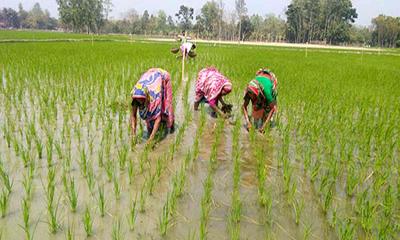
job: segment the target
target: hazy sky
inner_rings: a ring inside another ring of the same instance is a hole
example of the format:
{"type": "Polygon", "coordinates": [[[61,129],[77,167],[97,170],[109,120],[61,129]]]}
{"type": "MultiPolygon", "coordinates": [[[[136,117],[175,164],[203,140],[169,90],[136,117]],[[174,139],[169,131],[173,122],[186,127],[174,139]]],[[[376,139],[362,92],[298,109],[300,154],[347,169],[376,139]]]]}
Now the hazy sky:
{"type": "MultiPolygon", "coordinates": [[[[114,6],[111,16],[117,18],[121,17],[122,13],[133,8],[142,13],[146,8],[151,13],[155,13],[161,9],[168,13],[167,14],[172,15],[177,12],[178,8],[182,4],[193,7],[195,10],[195,16],[199,13],[201,7],[207,0],[134,0],[112,0],[114,6]]],[[[353,0],[353,6],[357,8],[358,18],[355,24],[364,25],[370,25],[372,18],[382,13],[386,15],[396,16],[400,16],[400,0],[353,0]]],[[[291,0],[246,0],[247,6],[250,14],[256,13],[262,15],[270,13],[284,17],[285,8],[291,0]]],[[[42,7],[49,10],[52,16],[58,16],[56,0],[0,0],[0,8],[7,7],[17,8],[18,3],[22,3],[25,9],[30,9],[35,2],[39,2],[42,7]]],[[[226,10],[233,10],[235,0],[223,0],[226,10]]]]}

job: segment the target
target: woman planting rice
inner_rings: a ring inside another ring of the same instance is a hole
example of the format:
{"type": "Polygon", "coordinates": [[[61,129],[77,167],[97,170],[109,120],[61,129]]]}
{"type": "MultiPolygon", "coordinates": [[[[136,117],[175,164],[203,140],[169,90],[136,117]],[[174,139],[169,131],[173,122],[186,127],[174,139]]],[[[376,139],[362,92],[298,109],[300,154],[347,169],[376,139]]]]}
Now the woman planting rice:
{"type": "Polygon", "coordinates": [[[232,105],[226,104],[222,97],[228,94],[232,91],[232,86],[231,82],[214,67],[203,68],[199,73],[196,83],[196,88],[195,92],[196,94],[194,106],[194,110],[198,110],[199,103],[204,102],[208,103],[215,113],[217,113],[224,118],[228,118],[232,107],[232,105]],[[219,101],[222,105],[221,109],[217,106],[219,101]]]}
{"type": "Polygon", "coordinates": [[[182,58],[184,54],[186,59],[189,57],[194,58],[198,55],[195,52],[196,46],[194,43],[190,42],[191,38],[187,36],[185,31],[183,31],[181,36],[179,34],[177,40],[182,43],[181,44],[180,48],[175,48],[171,49],[171,52],[175,54],[177,54],[179,51],[180,49],[181,55],[177,57],[182,58]]]}
{"type": "Polygon", "coordinates": [[[174,129],[174,116],[172,94],[172,88],[170,78],[170,74],[166,71],[160,68],[152,68],[142,75],[139,81],[135,85],[131,93],[132,97],[132,105],[131,126],[133,135],[136,135],[137,119],[137,114],[138,110],[141,118],[146,121],[147,129],[149,135],[147,143],[150,143],[155,137],[158,130],[160,129],[164,132],[161,134],[166,135],[168,128],[171,133],[174,129]]]}
{"type": "Polygon", "coordinates": [[[263,132],[268,122],[272,123],[274,114],[277,110],[277,79],[274,74],[268,69],[260,69],[256,74],[256,78],[250,81],[245,91],[244,102],[242,107],[247,125],[248,130],[253,126],[250,121],[247,109],[250,101],[251,101],[253,108],[252,115],[254,122],[255,127],[261,132],[263,132]]]}

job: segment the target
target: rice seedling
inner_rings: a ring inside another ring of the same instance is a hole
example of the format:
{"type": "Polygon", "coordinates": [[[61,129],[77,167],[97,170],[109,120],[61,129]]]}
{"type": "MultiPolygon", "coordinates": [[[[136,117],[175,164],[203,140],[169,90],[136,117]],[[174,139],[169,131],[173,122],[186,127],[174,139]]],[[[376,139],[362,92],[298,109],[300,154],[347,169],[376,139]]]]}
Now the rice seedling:
{"type": "Polygon", "coordinates": [[[74,228],[72,224],[72,226],[70,225],[69,224],[66,230],[65,237],[66,240],[73,240],[75,239],[74,228]]]}
{"type": "Polygon", "coordinates": [[[152,175],[150,174],[148,181],[148,192],[151,197],[153,194],[154,188],[156,183],[156,179],[157,175],[156,174],[152,175]]]}
{"type": "Polygon", "coordinates": [[[10,130],[6,127],[6,124],[4,124],[3,127],[3,132],[5,140],[6,140],[7,146],[9,148],[11,147],[12,137],[10,130]]]}
{"type": "Polygon", "coordinates": [[[322,208],[325,213],[326,214],[329,210],[332,204],[333,198],[333,184],[331,184],[328,189],[325,193],[324,197],[323,204],[322,208]]]}
{"type": "Polygon", "coordinates": [[[92,236],[93,232],[93,219],[91,215],[90,210],[88,206],[86,206],[83,218],[82,219],[84,229],[87,237],[88,237],[92,236]]]}
{"type": "Polygon", "coordinates": [[[55,141],[55,144],[54,144],[56,152],[57,153],[58,159],[63,159],[63,149],[62,149],[60,141],[55,141]]]}
{"type": "Polygon", "coordinates": [[[83,148],[81,149],[80,150],[80,163],[79,163],[82,176],[85,177],[87,176],[87,172],[88,162],[87,156],[84,148],[83,148]]]}
{"type": "Polygon", "coordinates": [[[191,230],[189,230],[187,240],[192,240],[196,239],[196,232],[191,230]]]}
{"type": "Polygon", "coordinates": [[[344,240],[350,240],[354,239],[354,226],[350,219],[343,220],[345,221],[340,222],[339,231],[339,239],[344,240]]]}
{"type": "Polygon", "coordinates": [[[24,149],[26,148],[22,147],[21,152],[21,157],[23,161],[23,164],[25,168],[28,167],[31,161],[31,158],[29,149],[24,149]]]}
{"type": "Polygon", "coordinates": [[[89,190],[92,194],[94,191],[95,181],[95,177],[93,167],[91,161],[88,161],[87,164],[87,169],[86,180],[88,187],[89,190]]]}
{"type": "Polygon", "coordinates": [[[121,185],[119,184],[119,180],[118,176],[114,176],[113,179],[113,185],[114,195],[117,201],[118,199],[119,201],[121,194],[121,185]]]}
{"type": "Polygon", "coordinates": [[[169,216],[170,212],[169,207],[170,207],[170,203],[169,198],[170,200],[170,195],[168,192],[167,198],[162,210],[161,215],[159,218],[159,224],[160,232],[161,236],[165,236],[166,235],[169,222],[169,216]]]}
{"type": "Polygon", "coordinates": [[[71,211],[74,213],[76,212],[78,201],[78,196],[75,184],[75,180],[73,176],[71,176],[64,185],[66,190],[67,196],[69,203],[71,211]]]}
{"type": "Polygon", "coordinates": [[[295,223],[298,225],[300,222],[300,218],[302,214],[304,207],[304,201],[302,198],[300,201],[296,199],[295,199],[292,204],[293,204],[293,208],[295,216],[295,223]]]}
{"type": "Polygon", "coordinates": [[[47,166],[50,167],[53,165],[53,159],[52,161],[53,155],[53,144],[52,140],[49,140],[53,138],[49,138],[47,143],[46,146],[46,152],[47,166]]]}
{"type": "Polygon", "coordinates": [[[358,184],[359,180],[356,172],[355,171],[355,167],[352,163],[348,165],[348,169],[346,181],[346,192],[349,197],[353,196],[355,190],[358,184]]]}
{"type": "Polygon", "coordinates": [[[47,202],[53,202],[54,198],[55,190],[55,168],[53,167],[48,170],[47,180],[47,184],[48,185],[44,186],[44,190],[46,194],[47,202]]]}
{"type": "Polygon", "coordinates": [[[126,166],[127,157],[128,149],[128,145],[124,144],[118,152],[118,159],[120,170],[124,170],[126,166]]]}
{"type": "Polygon", "coordinates": [[[22,208],[23,220],[23,224],[21,225],[19,225],[23,230],[25,234],[25,239],[29,240],[33,239],[33,235],[31,232],[30,227],[30,201],[25,198],[23,198],[21,204],[22,208]]]}
{"type": "Polygon", "coordinates": [[[42,159],[43,153],[43,144],[39,138],[40,137],[36,137],[34,138],[36,149],[38,156],[39,159],[42,159]]]}
{"type": "Polygon", "coordinates": [[[386,217],[390,218],[392,216],[393,212],[393,207],[395,203],[395,201],[393,197],[393,191],[391,185],[389,185],[386,190],[384,194],[383,201],[383,211],[386,217]]]}
{"type": "Polygon", "coordinates": [[[337,224],[337,208],[333,209],[332,213],[332,217],[330,223],[329,223],[331,228],[334,228],[337,224]]]}
{"type": "Polygon", "coordinates": [[[58,200],[56,204],[53,202],[49,202],[47,203],[48,221],[49,229],[50,233],[55,234],[60,228],[60,226],[57,214],[58,212],[59,206],[59,202],[58,200]]]}
{"type": "Polygon", "coordinates": [[[10,179],[9,175],[4,168],[3,165],[0,164],[0,176],[2,180],[4,185],[8,192],[8,194],[11,194],[13,185],[13,181],[11,180],[10,179]]]}
{"type": "Polygon", "coordinates": [[[114,167],[113,160],[112,162],[109,158],[106,162],[105,167],[106,174],[108,179],[108,182],[111,182],[113,180],[114,176],[114,167]]]}
{"type": "Polygon", "coordinates": [[[17,157],[18,156],[20,155],[21,147],[21,146],[18,139],[14,136],[13,141],[12,139],[14,151],[17,157]]]}
{"type": "Polygon", "coordinates": [[[28,173],[29,174],[25,174],[22,182],[23,187],[25,191],[25,196],[30,200],[32,196],[32,189],[33,175],[31,175],[28,173]]]}
{"type": "Polygon", "coordinates": [[[132,160],[128,160],[128,168],[127,173],[128,171],[128,175],[129,181],[128,179],[130,186],[134,181],[134,177],[135,173],[134,166],[134,162],[132,160]]]}
{"type": "Polygon", "coordinates": [[[105,212],[106,204],[104,193],[104,185],[99,185],[98,188],[98,204],[101,218],[105,216],[105,212]]]}
{"type": "Polygon", "coordinates": [[[104,167],[104,153],[102,149],[99,149],[98,154],[98,165],[100,168],[104,167]]]}
{"type": "Polygon", "coordinates": [[[312,225],[310,224],[308,224],[304,226],[303,236],[303,240],[307,240],[310,239],[312,231],[312,225]]]}
{"type": "Polygon", "coordinates": [[[127,214],[127,218],[129,226],[130,231],[134,231],[135,229],[136,220],[137,216],[136,201],[136,197],[135,200],[131,200],[130,202],[131,202],[128,215],[127,214]]]}
{"type": "Polygon", "coordinates": [[[159,180],[161,176],[161,173],[163,169],[163,158],[161,157],[157,159],[156,166],[156,173],[155,171],[156,180],[159,180]]]}
{"type": "Polygon", "coordinates": [[[139,210],[142,214],[143,213],[145,212],[145,208],[147,197],[146,186],[146,182],[144,182],[141,188],[139,200],[139,210]]]}
{"type": "Polygon", "coordinates": [[[116,219],[113,223],[112,229],[112,233],[111,236],[112,240],[118,240],[123,239],[122,232],[122,224],[120,219],[116,219]]]}
{"type": "Polygon", "coordinates": [[[8,211],[10,199],[10,193],[6,190],[2,190],[0,197],[0,207],[1,217],[4,218],[6,217],[8,211]]]}

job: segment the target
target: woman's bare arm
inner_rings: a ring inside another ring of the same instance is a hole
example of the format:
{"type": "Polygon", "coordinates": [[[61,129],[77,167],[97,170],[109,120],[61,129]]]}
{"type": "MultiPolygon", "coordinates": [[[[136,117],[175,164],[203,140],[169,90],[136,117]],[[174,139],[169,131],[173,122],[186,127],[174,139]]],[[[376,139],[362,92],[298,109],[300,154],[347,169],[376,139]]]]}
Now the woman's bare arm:
{"type": "Polygon", "coordinates": [[[270,121],[273,115],[276,111],[276,105],[275,103],[271,103],[270,106],[271,109],[261,129],[260,128],[260,132],[264,132],[265,129],[267,125],[270,121]]]}
{"type": "Polygon", "coordinates": [[[132,134],[135,135],[136,135],[137,119],[137,106],[135,105],[132,106],[131,120],[131,124],[132,134]]]}
{"type": "Polygon", "coordinates": [[[148,140],[147,139],[147,144],[149,144],[153,141],[158,130],[160,126],[161,122],[161,116],[159,116],[155,121],[153,129],[151,134],[148,140]]]}
{"type": "Polygon", "coordinates": [[[248,107],[250,100],[247,98],[246,97],[242,106],[242,108],[244,115],[247,125],[248,130],[249,129],[253,126],[252,125],[249,118],[248,113],[247,107],[248,107]]]}

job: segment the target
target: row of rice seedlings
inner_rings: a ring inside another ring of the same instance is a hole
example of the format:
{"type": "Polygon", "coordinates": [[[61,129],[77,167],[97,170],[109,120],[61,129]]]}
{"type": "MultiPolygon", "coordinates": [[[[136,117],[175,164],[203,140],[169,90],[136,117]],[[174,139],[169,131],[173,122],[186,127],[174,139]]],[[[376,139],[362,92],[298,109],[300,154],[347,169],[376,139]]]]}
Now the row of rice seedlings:
{"type": "MultiPolygon", "coordinates": [[[[160,232],[162,236],[166,235],[170,218],[174,216],[176,205],[177,200],[182,194],[184,186],[186,179],[186,172],[189,166],[191,159],[197,158],[199,143],[198,139],[199,139],[203,132],[205,124],[205,112],[202,112],[201,118],[200,125],[196,132],[195,141],[193,148],[193,150],[197,155],[191,153],[193,152],[189,149],[179,171],[175,174],[172,180],[172,191],[167,194],[166,202],[164,204],[161,214],[159,218],[159,224],[160,232]]],[[[157,163],[156,171],[155,175],[159,178],[163,167],[161,162],[157,163]]],[[[179,145],[180,140],[179,139],[183,137],[183,133],[181,134],[178,133],[176,140],[173,146],[179,145]]],[[[187,127],[187,123],[183,125],[181,133],[187,127]]],[[[190,121],[190,118],[185,118],[185,122],[190,121]]]]}
{"type": "Polygon", "coordinates": [[[57,232],[60,227],[59,223],[58,222],[58,216],[57,216],[59,204],[59,199],[56,204],[55,201],[55,187],[56,185],[55,180],[56,172],[54,167],[52,167],[48,169],[47,182],[47,184],[44,190],[45,190],[47,202],[48,222],[47,222],[49,226],[49,231],[54,234],[57,232]]]}
{"type": "MultiPolygon", "coordinates": [[[[197,156],[192,155],[192,153],[189,149],[179,171],[175,174],[172,180],[172,190],[167,195],[166,201],[164,204],[163,209],[159,218],[159,225],[160,233],[162,236],[166,235],[170,218],[174,215],[176,206],[177,199],[181,196],[186,178],[186,171],[188,167],[190,160],[197,156]]],[[[184,104],[185,116],[184,121],[179,129],[174,142],[170,145],[169,152],[169,156],[163,161],[172,161],[175,153],[179,150],[185,131],[189,124],[192,119],[189,104],[184,104]]],[[[150,183],[154,181],[158,181],[162,171],[165,167],[165,163],[163,164],[162,158],[157,160],[156,171],[154,175],[149,178],[151,179],[150,183]]],[[[197,130],[195,139],[194,151],[198,153],[199,137],[202,133],[204,127],[205,119],[200,122],[200,126],[197,130]]],[[[183,93],[184,103],[187,103],[188,98],[188,94],[183,93]]],[[[186,86],[190,86],[190,81],[186,82],[186,86]]],[[[151,184],[150,186],[150,193],[153,188],[151,184]]]]}
{"type": "Polygon", "coordinates": [[[204,183],[203,182],[203,187],[204,191],[203,196],[201,200],[201,211],[199,231],[199,239],[207,239],[207,229],[209,214],[211,207],[211,195],[213,187],[213,174],[215,170],[217,161],[217,147],[220,141],[220,137],[222,133],[224,125],[224,119],[218,119],[218,121],[215,132],[215,140],[213,144],[211,149],[210,160],[208,168],[208,174],[204,183]]]}
{"type": "Polygon", "coordinates": [[[229,218],[229,227],[230,239],[236,240],[240,238],[240,221],[242,209],[242,203],[240,197],[239,187],[240,179],[240,164],[241,152],[239,140],[240,138],[241,121],[237,120],[233,129],[232,133],[233,139],[232,143],[234,171],[233,169],[233,189],[231,197],[231,206],[229,218]]]}

